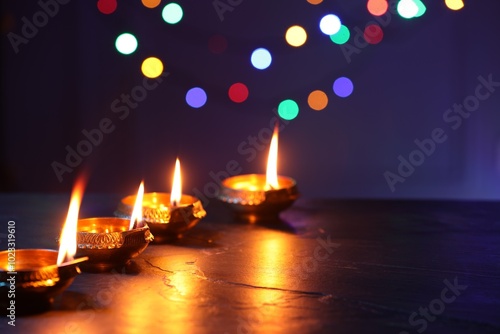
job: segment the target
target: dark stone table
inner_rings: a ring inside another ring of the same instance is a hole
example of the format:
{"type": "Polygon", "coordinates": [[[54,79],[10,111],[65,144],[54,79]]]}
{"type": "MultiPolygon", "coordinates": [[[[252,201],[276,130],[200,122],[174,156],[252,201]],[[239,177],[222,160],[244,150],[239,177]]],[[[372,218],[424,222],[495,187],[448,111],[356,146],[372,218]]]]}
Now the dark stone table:
{"type": "MultiPolygon", "coordinates": [[[[345,200],[313,200],[301,199],[290,209],[281,214],[283,221],[266,224],[247,224],[235,221],[225,207],[213,200],[207,207],[208,216],[183,238],[172,244],[151,245],[127,268],[107,274],[80,274],[65,292],[56,299],[52,309],[38,315],[16,316],[16,327],[9,326],[7,317],[0,321],[0,333],[35,333],[244,333],[496,333],[500,333],[500,203],[490,202],[345,200]]],[[[1,222],[0,249],[6,249],[7,221],[16,221],[16,248],[56,248],[56,239],[66,215],[70,195],[30,194],[2,194],[0,213],[1,222]]],[[[79,217],[111,216],[121,196],[85,194],[79,217]]]]}

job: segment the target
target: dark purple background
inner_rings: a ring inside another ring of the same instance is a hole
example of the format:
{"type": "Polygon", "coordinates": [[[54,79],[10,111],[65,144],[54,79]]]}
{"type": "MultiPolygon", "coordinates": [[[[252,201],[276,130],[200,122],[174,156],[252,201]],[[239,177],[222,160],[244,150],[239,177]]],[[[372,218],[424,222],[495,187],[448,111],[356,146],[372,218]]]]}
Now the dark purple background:
{"type": "Polygon", "coordinates": [[[178,25],[168,25],[161,20],[161,9],[167,2],[153,10],[143,7],[139,1],[119,1],[117,11],[110,15],[100,14],[94,1],[72,1],[60,6],[58,13],[15,53],[7,37],[8,32],[21,33],[23,16],[30,20],[41,8],[38,3],[2,0],[1,173],[1,191],[69,191],[77,174],[85,168],[90,173],[88,191],[134,193],[141,179],[145,178],[146,190],[169,191],[175,158],[179,154],[183,168],[185,193],[193,193],[194,187],[209,196],[214,192],[210,172],[221,175],[229,161],[237,161],[242,173],[264,172],[268,145],[254,157],[245,141],[268,128],[279,101],[289,98],[296,100],[300,108],[298,117],[286,125],[280,137],[280,174],[295,177],[305,197],[500,198],[500,87],[454,131],[443,119],[446,110],[475,92],[479,75],[500,82],[499,1],[467,1],[464,10],[455,12],[446,8],[443,1],[425,1],[428,11],[423,17],[407,21],[391,14],[381,44],[366,46],[348,62],[339,48],[318,30],[317,23],[323,14],[334,12],[354,32],[354,27],[363,27],[374,19],[366,11],[366,1],[330,1],[314,6],[304,0],[282,3],[246,0],[225,13],[222,22],[210,1],[179,1],[186,14],[178,25]],[[152,55],[161,57],[169,74],[123,121],[111,109],[112,102],[144,81],[139,69],[143,59],[152,55]],[[416,146],[413,140],[429,138],[434,128],[442,128],[448,138],[392,193],[384,177],[385,170],[397,173],[399,154],[407,159],[416,146]],[[115,127],[73,172],[64,174],[60,183],[51,166],[55,160],[64,164],[67,144],[74,149],[84,137],[81,131],[95,129],[103,118],[110,118],[115,127]],[[139,38],[139,50],[129,56],[120,55],[114,48],[115,36],[126,31],[132,32],[139,38]],[[250,52],[257,47],[267,47],[273,54],[273,63],[267,71],[256,71],[249,63],[250,52]],[[293,24],[301,24],[310,37],[302,48],[293,48],[284,43],[284,31],[293,24]],[[192,109],[183,101],[187,90],[196,86],[204,88],[208,95],[208,103],[200,109],[192,109]],[[353,79],[355,92],[343,100],[332,93],[331,84],[339,75],[353,79]],[[241,81],[249,87],[251,97],[241,105],[231,102],[227,96],[229,85],[241,81]],[[312,111],[307,104],[307,94],[316,89],[324,90],[329,96],[329,106],[323,111],[312,111]],[[209,52],[208,41],[213,34],[225,35],[229,47],[222,55],[209,52]]]}

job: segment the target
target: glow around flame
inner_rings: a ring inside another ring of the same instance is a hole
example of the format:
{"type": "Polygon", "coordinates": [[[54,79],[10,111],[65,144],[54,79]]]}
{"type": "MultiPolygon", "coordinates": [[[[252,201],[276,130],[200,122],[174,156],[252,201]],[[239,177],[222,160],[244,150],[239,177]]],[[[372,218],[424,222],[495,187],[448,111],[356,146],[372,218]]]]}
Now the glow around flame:
{"type": "Polygon", "coordinates": [[[143,200],[144,192],[144,182],[142,181],[139,187],[137,194],[136,199],[132,213],[130,222],[129,226],[129,230],[133,229],[135,223],[137,222],[136,227],[139,227],[139,225],[142,221],[143,214],[142,213],[143,200]]]}
{"type": "Polygon", "coordinates": [[[172,186],[171,195],[171,204],[172,206],[176,206],[180,203],[182,195],[182,183],[179,159],[177,157],[176,161],[174,175],[172,186]]]}
{"type": "Polygon", "coordinates": [[[279,187],[277,172],[278,146],[278,127],[276,124],[274,131],[271,141],[270,146],[267,165],[266,176],[266,188],[276,189],[280,188],[279,187]]]}
{"type": "Polygon", "coordinates": [[[76,254],[77,246],[77,227],[79,210],[85,186],[85,182],[83,178],[79,178],[73,188],[66,220],[62,230],[60,238],[59,237],[60,244],[57,261],[57,265],[60,265],[65,262],[74,260],[74,255],[76,254]]]}

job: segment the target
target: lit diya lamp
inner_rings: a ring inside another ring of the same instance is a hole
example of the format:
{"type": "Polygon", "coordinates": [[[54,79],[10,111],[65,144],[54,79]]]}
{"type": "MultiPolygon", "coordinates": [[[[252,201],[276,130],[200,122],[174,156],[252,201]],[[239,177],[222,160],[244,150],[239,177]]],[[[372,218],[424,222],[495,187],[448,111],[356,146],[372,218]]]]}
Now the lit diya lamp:
{"type": "Polygon", "coordinates": [[[243,218],[251,222],[255,222],[261,219],[274,219],[278,218],[280,212],[292,205],[294,201],[298,198],[298,193],[296,181],[289,177],[277,175],[278,145],[278,126],[276,125],[272,138],[269,151],[266,174],[249,174],[233,176],[222,181],[221,188],[218,198],[229,205],[239,217],[243,218]]]}
{"type": "MultiPolygon", "coordinates": [[[[182,194],[181,173],[179,158],[176,161],[171,193],[165,193],[157,192],[145,193],[142,202],[142,218],[150,227],[152,232],[155,236],[155,242],[163,242],[179,238],[188,230],[195,226],[206,214],[201,202],[199,199],[193,196],[182,194]]],[[[121,200],[115,213],[117,217],[130,217],[132,210],[132,205],[136,200],[136,196],[127,196],[121,200]]]]}
{"type": "Polygon", "coordinates": [[[76,275],[80,274],[79,265],[88,259],[84,257],[75,259],[76,247],[76,229],[78,213],[84,186],[83,180],[79,179],[73,189],[67,216],[60,238],[60,244],[59,251],[47,249],[13,249],[0,252],[0,307],[7,312],[7,317],[15,320],[15,315],[40,312],[50,308],[55,297],[63,292],[73,281],[76,275]]]}
{"type": "Polygon", "coordinates": [[[144,185],[142,181],[137,192],[136,200],[131,217],[127,219],[114,217],[102,217],[79,219],[78,222],[77,241],[78,245],[77,255],[87,256],[90,260],[82,265],[82,270],[90,272],[105,272],[114,269],[119,269],[130,263],[131,259],[135,258],[145,250],[148,245],[154,238],[150,231],[148,225],[142,222],[142,208],[141,204],[144,191],[144,185]]]}

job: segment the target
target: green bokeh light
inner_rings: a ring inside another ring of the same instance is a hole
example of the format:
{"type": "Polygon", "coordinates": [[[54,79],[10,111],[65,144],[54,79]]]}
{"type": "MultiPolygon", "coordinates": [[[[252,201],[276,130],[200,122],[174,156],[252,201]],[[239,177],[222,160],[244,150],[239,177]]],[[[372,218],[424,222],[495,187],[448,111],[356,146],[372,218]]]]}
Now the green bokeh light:
{"type": "Polygon", "coordinates": [[[296,118],[299,112],[299,108],[296,102],[290,99],[286,99],[288,100],[284,100],[279,104],[278,109],[278,113],[280,117],[286,120],[292,120],[296,118]]]}
{"type": "Polygon", "coordinates": [[[414,0],[414,2],[417,6],[418,7],[418,11],[415,17],[419,17],[423,15],[426,11],[426,7],[424,3],[420,0],[414,0]]]}
{"type": "Polygon", "coordinates": [[[343,44],[344,44],[349,40],[350,36],[350,32],[348,28],[344,25],[341,25],[340,29],[336,34],[330,35],[330,39],[335,43],[340,45],[343,44]]]}

